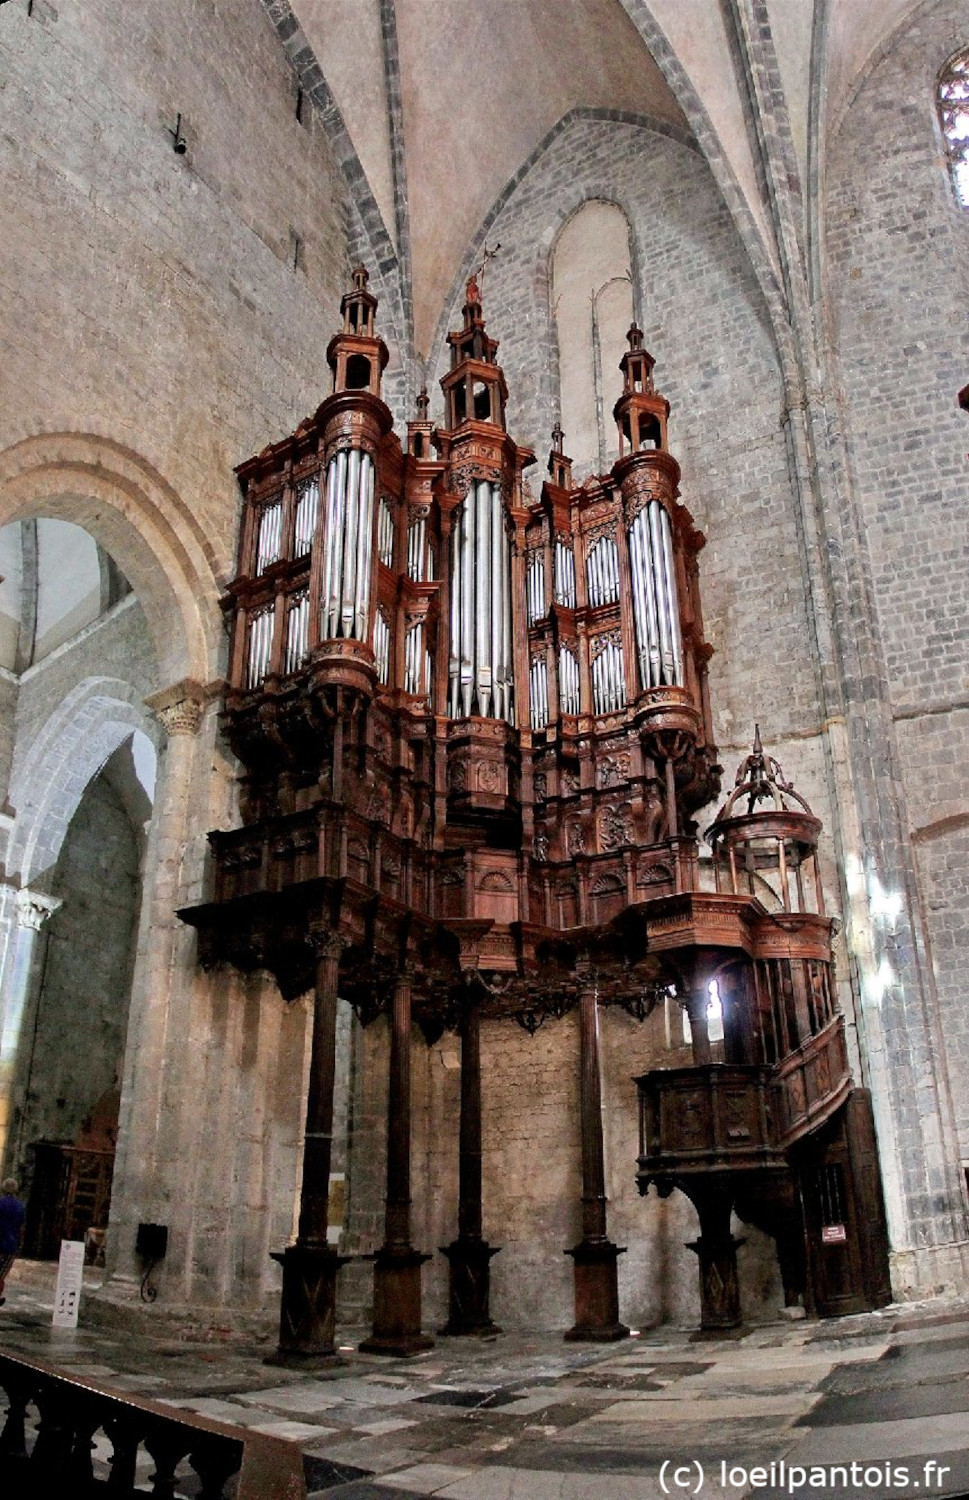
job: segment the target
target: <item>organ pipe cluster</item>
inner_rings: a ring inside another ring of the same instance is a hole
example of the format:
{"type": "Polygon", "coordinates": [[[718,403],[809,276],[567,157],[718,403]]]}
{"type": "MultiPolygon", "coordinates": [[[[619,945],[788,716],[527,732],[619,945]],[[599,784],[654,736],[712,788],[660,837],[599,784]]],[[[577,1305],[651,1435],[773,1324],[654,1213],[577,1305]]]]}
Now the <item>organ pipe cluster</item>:
{"type": "Polygon", "coordinates": [[[634,327],[622,364],[623,388],[615,409],[620,457],[610,473],[574,483],[561,429],[554,431],[548,478],[537,498],[523,479],[535,456],[512,441],[504,426],[506,387],[473,278],[469,284],[462,328],[448,336],[452,365],[443,380],[446,423],[434,429],[424,393],[402,448],[379,390],[388,351],[374,331],[375,300],[361,268],[343,301],[344,327],[328,348],[333,393],[290,439],[265,450],[238,470],[248,500],[240,576],[230,591],[235,620],[232,675],[235,691],[251,693],[296,679],[323,649],[332,657],[343,645],[376,690],[402,694],[419,708],[453,721],[480,718],[551,735],[558,721],[621,715],[665,694],[690,705],[710,741],[696,557],[703,540],[677,495],[678,467],[665,446],[668,405],[652,384],[652,361],[634,327]]]}

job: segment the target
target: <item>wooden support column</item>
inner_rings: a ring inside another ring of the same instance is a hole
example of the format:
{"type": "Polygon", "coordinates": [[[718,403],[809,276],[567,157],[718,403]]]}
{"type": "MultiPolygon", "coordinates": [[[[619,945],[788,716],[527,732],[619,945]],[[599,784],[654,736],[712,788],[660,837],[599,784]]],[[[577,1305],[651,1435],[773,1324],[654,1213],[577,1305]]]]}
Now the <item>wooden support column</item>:
{"type": "Polygon", "coordinates": [[[335,1356],[336,1274],[348,1258],[339,1256],[328,1242],[329,1185],[331,1165],[336,1043],[337,990],[342,939],[329,932],[313,937],[317,953],[309,1087],[306,1110],[298,1237],[295,1243],[273,1257],[282,1264],[283,1274],[278,1362],[297,1363],[335,1356]]]}
{"type": "Polygon", "coordinates": [[[490,1319],[490,1260],[499,1251],[482,1239],[482,1137],[481,1114],[480,1018],[477,1005],[469,1001],[461,1017],[461,1090],[460,1115],[458,1237],[440,1251],[449,1260],[449,1317],[446,1326],[440,1330],[443,1335],[490,1335],[501,1331],[490,1319]]]}
{"type": "Polygon", "coordinates": [[[734,1188],[712,1174],[684,1188],[693,1202],[700,1219],[700,1237],[686,1246],[698,1256],[700,1279],[701,1307],[701,1333],[715,1334],[738,1327],[742,1320],[737,1269],[736,1250],[744,1241],[733,1236],[730,1225],[734,1188]]]}
{"type": "Polygon", "coordinates": [[[406,970],[397,977],[392,1000],[388,1100],[388,1125],[385,1239],[375,1258],[373,1335],[360,1345],[361,1351],[404,1356],[433,1346],[433,1340],[421,1334],[421,1265],[431,1257],[415,1250],[410,1243],[411,1053],[411,976],[406,970]]]}
{"type": "Polygon", "coordinates": [[[568,1252],[574,1263],[575,1324],[564,1337],[572,1341],[615,1341],[628,1336],[629,1329],[619,1321],[617,1261],[624,1248],[618,1247],[607,1238],[607,1227],[602,1120],[597,996],[594,990],[588,989],[582,993],[580,1004],[581,1134],[582,1150],[582,1241],[568,1252]]]}

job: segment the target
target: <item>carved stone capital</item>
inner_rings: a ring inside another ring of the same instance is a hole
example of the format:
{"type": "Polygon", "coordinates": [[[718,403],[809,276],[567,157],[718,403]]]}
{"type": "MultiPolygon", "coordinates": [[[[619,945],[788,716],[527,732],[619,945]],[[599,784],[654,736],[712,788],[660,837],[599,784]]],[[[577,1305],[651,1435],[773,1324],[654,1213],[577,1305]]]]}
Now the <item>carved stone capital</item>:
{"type": "Polygon", "coordinates": [[[23,887],[16,895],[17,926],[39,932],[43,925],[63,904],[61,900],[23,887]]]}
{"type": "Polygon", "coordinates": [[[196,734],[200,726],[205,707],[212,695],[210,691],[190,678],[179,682],[148,696],[145,700],[146,705],[159,721],[169,736],[196,734]]]}

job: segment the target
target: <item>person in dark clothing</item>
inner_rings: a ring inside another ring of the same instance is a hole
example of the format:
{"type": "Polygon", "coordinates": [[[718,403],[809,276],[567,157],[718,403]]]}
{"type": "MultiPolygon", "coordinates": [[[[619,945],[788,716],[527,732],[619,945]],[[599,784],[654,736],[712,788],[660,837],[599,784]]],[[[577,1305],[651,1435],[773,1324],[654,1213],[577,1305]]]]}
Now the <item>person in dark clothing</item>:
{"type": "Polygon", "coordinates": [[[0,1306],[4,1303],[4,1284],[22,1245],[25,1217],[25,1207],[17,1196],[17,1181],[13,1178],[7,1178],[0,1185],[0,1250],[0,1306]]]}

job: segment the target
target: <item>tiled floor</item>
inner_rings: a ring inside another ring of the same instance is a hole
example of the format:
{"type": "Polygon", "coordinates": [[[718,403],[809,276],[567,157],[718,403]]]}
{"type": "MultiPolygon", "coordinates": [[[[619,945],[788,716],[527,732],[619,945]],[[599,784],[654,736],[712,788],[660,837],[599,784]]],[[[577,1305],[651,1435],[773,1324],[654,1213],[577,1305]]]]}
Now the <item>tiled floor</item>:
{"type": "Polygon", "coordinates": [[[410,1361],[351,1354],[340,1368],[296,1373],[263,1364],[266,1348],[253,1344],[186,1344],[160,1338],[135,1339],[87,1325],[67,1334],[50,1328],[51,1287],[40,1271],[27,1267],[8,1282],[8,1302],[0,1314],[0,1348],[56,1363],[109,1387],[136,1392],[237,1425],[273,1433],[302,1447],[309,1494],[327,1500],[395,1500],[431,1495],[457,1500],[652,1500],[653,1496],[703,1494],[726,1500],[748,1495],[915,1500],[969,1495],[969,1304],[922,1304],[826,1323],[778,1323],[725,1342],[694,1342],[688,1329],[662,1328],[620,1345],[575,1347],[551,1335],[508,1334],[492,1341],[446,1340],[410,1361]]]}

